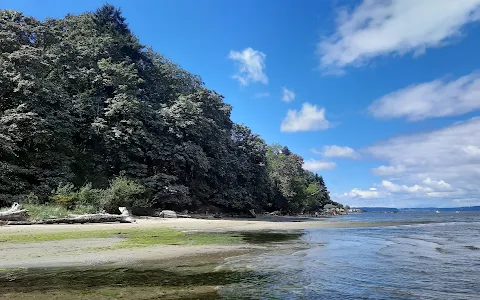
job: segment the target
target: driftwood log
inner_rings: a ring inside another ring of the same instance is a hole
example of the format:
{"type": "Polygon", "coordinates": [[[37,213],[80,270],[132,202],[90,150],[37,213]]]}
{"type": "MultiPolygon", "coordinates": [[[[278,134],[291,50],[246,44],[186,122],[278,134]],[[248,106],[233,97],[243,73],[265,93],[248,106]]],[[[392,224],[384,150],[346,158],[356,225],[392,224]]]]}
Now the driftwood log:
{"type": "Polygon", "coordinates": [[[70,224],[98,223],[116,222],[125,223],[132,223],[136,221],[130,216],[128,210],[124,207],[120,207],[119,209],[121,213],[120,215],[109,214],[105,213],[92,214],[78,215],[70,215],[66,218],[59,218],[40,220],[38,221],[16,220],[7,221],[5,225],[22,225],[45,224],[59,224],[63,223],[70,224]]]}
{"type": "Polygon", "coordinates": [[[28,217],[28,215],[27,210],[23,209],[21,205],[20,204],[15,202],[10,209],[0,212],[0,220],[3,221],[27,221],[28,217]]]}
{"type": "Polygon", "coordinates": [[[175,211],[169,210],[162,210],[158,215],[159,217],[164,218],[177,218],[177,215],[175,211]]]}

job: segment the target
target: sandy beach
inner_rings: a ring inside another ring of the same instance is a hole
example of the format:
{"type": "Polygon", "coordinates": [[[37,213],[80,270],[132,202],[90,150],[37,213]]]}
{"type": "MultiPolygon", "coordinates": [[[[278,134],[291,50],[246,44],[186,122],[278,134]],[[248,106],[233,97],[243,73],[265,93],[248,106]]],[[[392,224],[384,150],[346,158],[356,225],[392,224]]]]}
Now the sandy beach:
{"type": "Polygon", "coordinates": [[[30,225],[6,226],[0,227],[0,233],[8,233],[53,232],[64,231],[91,230],[120,228],[170,228],[182,230],[190,230],[224,232],[235,231],[276,230],[293,230],[329,228],[377,227],[378,226],[393,226],[415,224],[414,222],[355,222],[333,221],[328,218],[306,218],[284,217],[264,217],[253,219],[201,219],[189,218],[167,219],[159,218],[137,219],[135,223],[130,224],[126,223],[106,223],[84,224],[64,224],[42,225],[30,225]]]}
{"type": "Polygon", "coordinates": [[[320,218],[316,219],[285,217],[262,217],[254,219],[139,219],[134,224],[122,224],[118,223],[5,226],[0,227],[0,281],[2,285],[0,299],[73,299],[156,299],[220,299],[219,288],[237,282],[249,281],[259,275],[247,265],[238,269],[230,266],[229,262],[261,256],[267,252],[290,253],[308,249],[311,245],[299,238],[304,230],[317,229],[392,226],[415,224],[410,222],[347,222],[340,219],[320,218]]]}
{"type": "Polygon", "coordinates": [[[391,222],[377,223],[332,221],[328,219],[305,219],[282,217],[274,217],[259,219],[140,219],[134,224],[82,224],[7,226],[0,227],[0,269],[15,268],[98,265],[109,264],[130,264],[137,261],[160,260],[171,260],[176,258],[203,255],[231,256],[245,253],[249,251],[265,249],[267,246],[244,243],[224,245],[220,244],[200,245],[152,245],[147,247],[125,248],[116,247],[122,242],[122,238],[116,237],[92,238],[82,238],[68,239],[69,233],[76,234],[83,232],[96,232],[115,230],[153,230],[172,229],[187,232],[213,232],[218,233],[264,231],[294,231],[317,228],[340,228],[386,226],[405,225],[410,223],[395,223],[391,222]],[[36,235],[54,234],[63,233],[66,238],[52,241],[34,241],[36,235]],[[14,243],[7,241],[7,236],[27,236],[26,241],[14,243]],[[27,240],[31,234],[32,241],[27,240]]]}

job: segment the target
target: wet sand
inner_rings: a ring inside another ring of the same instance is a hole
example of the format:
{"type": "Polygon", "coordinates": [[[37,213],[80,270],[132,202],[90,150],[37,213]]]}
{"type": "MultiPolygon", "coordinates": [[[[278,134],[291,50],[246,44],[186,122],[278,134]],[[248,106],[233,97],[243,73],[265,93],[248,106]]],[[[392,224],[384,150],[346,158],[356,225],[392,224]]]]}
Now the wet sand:
{"type": "Polygon", "coordinates": [[[255,271],[248,268],[240,270],[232,269],[223,263],[232,259],[236,259],[243,255],[247,256],[255,256],[266,251],[275,251],[288,253],[307,248],[297,233],[305,229],[393,226],[415,224],[406,222],[377,222],[373,223],[359,222],[343,222],[339,220],[278,217],[247,219],[139,219],[135,224],[90,224],[7,226],[0,227],[0,299],[69,299],[74,300],[99,299],[222,299],[218,292],[219,287],[247,280],[263,280],[255,271]],[[215,243],[200,245],[174,244],[155,244],[144,247],[123,248],[120,244],[126,240],[121,235],[112,237],[111,232],[127,232],[135,230],[161,236],[161,231],[172,229],[194,235],[202,234],[215,243]],[[246,239],[236,239],[230,244],[222,244],[223,239],[213,239],[219,236],[239,235],[246,239]],[[56,240],[32,241],[44,235],[59,235],[63,238],[56,240]],[[82,238],[86,236],[96,236],[100,233],[110,233],[100,238],[82,238]],[[23,237],[18,239],[10,241],[8,237],[23,237]]]}
{"type": "MultiPolygon", "coordinates": [[[[137,261],[160,260],[171,260],[200,255],[211,255],[231,256],[265,248],[265,246],[244,243],[232,245],[154,245],[147,247],[124,249],[114,249],[123,239],[118,238],[91,238],[89,239],[67,239],[55,241],[12,243],[0,240],[0,269],[15,268],[98,265],[111,264],[130,264],[137,261]]],[[[169,228],[191,232],[240,232],[263,231],[290,231],[317,228],[341,228],[390,226],[407,225],[412,223],[377,222],[373,223],[332,221],[328,219],[317,219],[278,217],[257,219],[139,219],[135,224],[83,224],[10,226],[0,227],[0,235],[19,235],[98,230],[127,229],[135,228],[142,229],[169,228]]]]}

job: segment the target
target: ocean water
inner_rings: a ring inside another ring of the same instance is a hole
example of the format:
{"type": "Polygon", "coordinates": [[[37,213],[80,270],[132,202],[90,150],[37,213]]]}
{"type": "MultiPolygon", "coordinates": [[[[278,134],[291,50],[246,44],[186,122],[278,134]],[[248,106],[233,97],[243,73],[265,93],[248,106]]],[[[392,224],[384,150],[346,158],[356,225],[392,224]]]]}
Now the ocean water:
{"type": "Polygon", "coordinates": [[[253,299],[444,299],[448,300],[471,299],[480,299],[480,212],[442,212],[438,215],[434,212],[401,212],[396,214],[368,213],[341,217],[333,220],[355,222],[379,222],[392,221],[396,222],[409,221],[434,223],[385,227],[307,230],[300,241],[309,249],[291,252],[271,252],[258,256],[238,258],[229,262],[230,266],[246,266],[259,272],[262,276],[252,280],[226,286],[219,291],[224,298],[253,299]]]}

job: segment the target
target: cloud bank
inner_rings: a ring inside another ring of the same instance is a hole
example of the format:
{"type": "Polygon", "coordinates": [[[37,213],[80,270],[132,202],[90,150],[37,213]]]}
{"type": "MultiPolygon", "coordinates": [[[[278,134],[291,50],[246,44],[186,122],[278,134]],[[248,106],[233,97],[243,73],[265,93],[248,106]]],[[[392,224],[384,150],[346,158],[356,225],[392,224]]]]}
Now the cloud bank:
{"type": "Polygon", "coordinates": [[[408,53],[415,55],[421,55],[429,48],[441,47],[461,37],[462,30],[465,25],[480,20],[480,0],[388,0],[365,0],[353,9],[343,8],[338,11],[335,33],[319,42],[317,46],[317,51],[320,57],[320,65],[323,69],[339,71],[348,66],[360,66],[365,64],[375,57],[391,55],[404,55],[408,53]]]}

